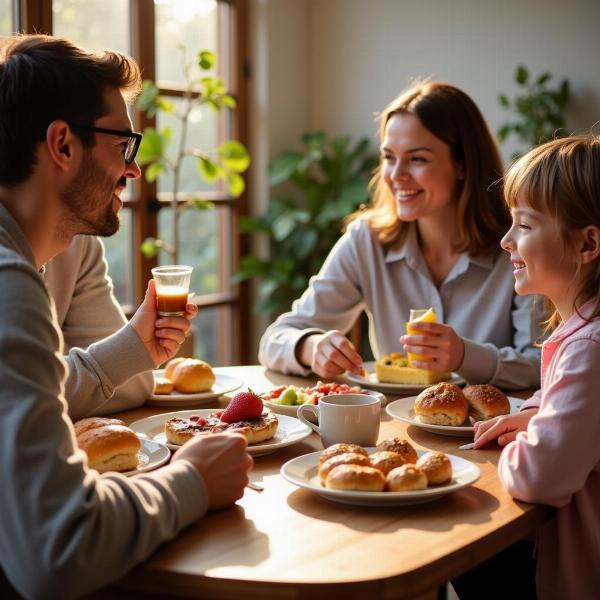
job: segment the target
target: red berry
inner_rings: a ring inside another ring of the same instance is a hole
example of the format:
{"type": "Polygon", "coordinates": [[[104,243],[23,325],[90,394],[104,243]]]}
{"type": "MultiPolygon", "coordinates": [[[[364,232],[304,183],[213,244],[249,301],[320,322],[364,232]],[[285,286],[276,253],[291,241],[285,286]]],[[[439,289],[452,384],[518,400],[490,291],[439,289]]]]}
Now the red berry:
{"type": "Polygon", "coordinates": [[[263,409],[263,404],[261,398],[250,389],[246,392],[241,392],[235,395],[221,415],[221,420],[227,423],[232,423],[240,421],[247,421],[256,419],[261,416],[263,409]]]}

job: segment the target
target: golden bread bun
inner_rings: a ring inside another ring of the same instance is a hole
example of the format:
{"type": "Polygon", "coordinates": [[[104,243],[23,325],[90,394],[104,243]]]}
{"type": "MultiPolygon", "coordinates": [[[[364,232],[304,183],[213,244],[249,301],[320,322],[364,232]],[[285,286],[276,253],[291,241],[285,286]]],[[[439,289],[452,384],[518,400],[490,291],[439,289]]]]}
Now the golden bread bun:
{"type": "Polygon", "coordinates": [[[175,390],[185,393],[199,393],[209,391],[215,382],[215,376],[210,365],[204,361],[193,359],[186,359],[175,366],[172,379],[175,390]]]}
{"type": "Polygon", "coordinates": [[[430,485],[435,485],[448,482],[452,477],[452,465],[447,455],[441,452],[436,452],[432,451],[421,456],[417,462],[417,466],[421,468],[424,472],[430,485]]]}
{"type": "Polygon", "coordinates": [[[87,454],[89,467],[102,473],[109,471],[128,471],[136,469],[138,465],[138,452],[141,446],[140,440],[134,432],[122,422],[114,424],[115,419],[91,418],[93,419],[84,419],[75,424],[76,437],[78,446],[87,454]]]}
{"type": "Polygon", "coordinates": [[[372,466],[368,456],[359,453],[347,452],[348,453],[339,454],[332,457],[320,464],[318,471],[322,483],[324,483],[329,473],[338,466],[343,465],[351,464],[363,466],[372,466]]]}
{"type": "Polygon", "coordinates": [[[387,489],[392,492],[422,490],[427,488],[428,480],[423,470],[414,464],[406,464],[390,471],[386,476],[387,489]]]}
{"type": "Polygon", "coordinates": [[[321,464],[334,456],[350,452],[361,454],[365,456],[368,456],[367,452],[360,446],[356,444],[346,443],[338,443],[330,446],[325,449],[320,455],[319,464],[321,464]]]}
{"type": "Polygon", "coordinates": [[[405,439],[398,437],[386,439],[379,443],[376,448],[378,452],[381,451],[387,451],[394,452],[401,455],[404,460],[404,463],[416,463],[418,457],[417,453],[410,443],[405,439]]]}
{"type": "Polygon", "coordinates": [[[381,471],[385,476],[391,470],[407,463],[407,462],[399,453],[388,451],[380,451],[370,455],[371,466],[381,471]]]}
{"type": "Polygon", "coordinates": [[[383,491],[385,488],[385,478],[381,471],[368,466],[363,466],[355,464],[345,464],[337,466],[330,471],[325,481],[325,487],[333,489],[355,491],[383,491]]]}
{"type": "Polygon", "coordinates": [[[165,366],[164,373],[164,377],[172,381],[173,379],[173,375],[174,371],[178,364],[182,362],[187,359],[184,357],[177,357],[168,361],[165,366]]]}
{"type": "Polygon", "coordinates": [[[414,406],[414,412],[422,423],[452,426],[458,426],[464,423],[468,416],[469,404],[462,391],[457,385],[446,383],[439,383],[426,389],[417,396],[414,406]]]}
{"type": "Polygon", "coordinates": [[[510,413],[510,403],[506,395],[501,390],[491,385],[483,384],[471,385],[464,388],[463,393],[469,404],[469,413],[476,421],[487,420],[497,416],[510,413]]]}
{"type": "Polygon", "coordinates": [[[170,394],[173,390],[174,386],[171,380],[164,377],[155,377],[154,382],[154,394],[170,394]]]}

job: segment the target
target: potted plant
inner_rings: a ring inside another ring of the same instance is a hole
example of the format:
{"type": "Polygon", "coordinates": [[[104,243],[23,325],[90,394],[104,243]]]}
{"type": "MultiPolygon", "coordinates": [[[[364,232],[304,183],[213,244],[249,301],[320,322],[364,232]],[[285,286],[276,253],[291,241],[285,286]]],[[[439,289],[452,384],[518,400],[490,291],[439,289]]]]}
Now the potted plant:
{"type": "Polygon", "coordinates": [[[329,141],[323,130],[302,135],[303,152],[285,152],[271,162],[269,168],[269,180],[277,194],[270,200],[267,212],[257,218],[241,218],[240,229],[252,235],[266,236],[270,242],[271,258],[265,260],[252,254],[241,258],[240,268],[234,277],[235,282],[253,278],[259,281],[259,301],[254,310],[271,315],[277,314],[289,308],[291,304],[307,287],[309,278],[319,270],[329,252],[341,233],[343,219],[368,200],[368,183],[378,157],[369,151],[369,142],[365,137],[353,144],[349,136],[339,136],[329,141]]]}
{"type": "Polygon", "coordinates": [[[188,147],[187,139],[192,111],[206,104],[217,112],[226,109],[235,109],[237,101],[227,92],[222,78],[206,74],[216,66],[217,58],[213,52],[204,50],[197,53],[194,60],[187,60],[185,47],[181,46],[182,64],[186,85],[181,109],[177,110],[174,105],[161,95],[155,83],[149,80],[144,81],[142,92],[138,101],[138,107],[152,117],[161,112],[170,114],[180,121],[180,133],[174,158],[169,158],[167,150],[173,139],[172,129],[168,126],[161,128],[147,127],[138,153],[138,162],[145,167],[145,180],[152,182],[162,175],[171,174],[171,208],[173,215],[170,241],[149,237],[142,243],[142,252],[148,257],[154,257],[160,248],[167,252],[172,263],[178,263],[179,241],[179,220],[184,211],[191,207],[205,209],[212,207],[212,203],[201,199],[189,199],[183,203],[180,197],[180,182],[182,165],[185,160],[196,160],[198,176],[208,183],[223,180],[232,196],[237,197],[244,191],[245,183],[241,175],[250,165],[250,157],[245,147],[236,140],[227,140],[211,152],[188,147]]]}
{"type": "Polygon", "coordinates": [[[499,94],[499,101],[502,107],[514,113],[514,119],[503,124],[497,131],[500,142],[507,140],[509,136],[514,135],[525,145],[523,152],[517,152],[513,155],[513,159],[535,146],[546,141],[566,135],[564,111],[571,98],[570,85],[568,79],[563,79],[555,89],[549,86],[552,76],[549,72],[545,72],[536,78],[531,76],[529,71],[524,65],[519,65],[515,72],[515,81],[521,90],[512,100],[505,94],[499,94]]]}

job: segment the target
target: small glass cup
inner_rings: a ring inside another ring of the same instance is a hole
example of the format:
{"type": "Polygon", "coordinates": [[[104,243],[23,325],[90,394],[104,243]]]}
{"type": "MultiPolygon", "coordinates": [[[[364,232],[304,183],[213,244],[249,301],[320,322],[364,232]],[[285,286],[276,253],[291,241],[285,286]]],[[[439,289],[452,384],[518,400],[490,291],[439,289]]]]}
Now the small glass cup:
{"type": "Polygon", "coordinates": [[[152,269],[152,274],[156,284],[157,304],[157,313],[161,316],[181,316],[185,315],[191,276],[194,267],[182,265],[173,265],[157,267],[152,269]]]}

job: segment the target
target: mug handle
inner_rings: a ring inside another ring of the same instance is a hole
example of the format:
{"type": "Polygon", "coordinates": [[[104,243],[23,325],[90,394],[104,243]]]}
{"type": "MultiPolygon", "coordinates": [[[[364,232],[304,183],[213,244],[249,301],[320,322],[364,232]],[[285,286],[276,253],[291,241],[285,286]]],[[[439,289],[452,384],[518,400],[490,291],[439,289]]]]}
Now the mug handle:
{"type": "Polygon", "coordinates": [[[317,420],[319,419],[319,408],[315,405],[307,404],[303,404],[298,407],[297,412],[298,419],[302,422],[308,426],[320,436],[320,430],[318,426],[313,423],[309,421],[304,417],[303,412],[307,411],[313,413],[317,420]]]}

